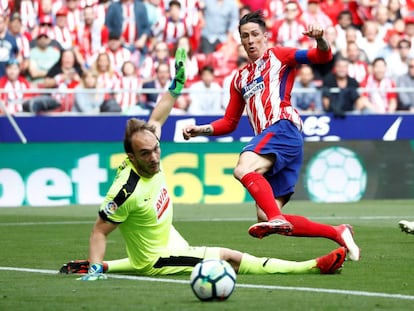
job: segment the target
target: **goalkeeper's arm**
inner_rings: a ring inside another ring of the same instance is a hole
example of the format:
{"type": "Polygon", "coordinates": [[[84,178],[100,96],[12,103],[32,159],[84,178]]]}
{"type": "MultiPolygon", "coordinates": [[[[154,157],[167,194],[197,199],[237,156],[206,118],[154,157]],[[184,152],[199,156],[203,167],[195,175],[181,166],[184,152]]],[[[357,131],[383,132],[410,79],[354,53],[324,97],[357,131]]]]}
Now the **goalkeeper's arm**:
{"type": "Polygon", "coordinates": [[[185,73],[185,69],[186,53],[184,49],[180,48],[176,50],[175,59],[175,76],[172,81],[168,90],[168,92],[163,95],[160,100],[155,107],[151,114],[150,118],[148,122],[155,126],[157,130],[157,136],[160,137],[161,127],[165,122],[175,102],[176,98],[180,95],[183,88],[186,80],[185,73]]]}

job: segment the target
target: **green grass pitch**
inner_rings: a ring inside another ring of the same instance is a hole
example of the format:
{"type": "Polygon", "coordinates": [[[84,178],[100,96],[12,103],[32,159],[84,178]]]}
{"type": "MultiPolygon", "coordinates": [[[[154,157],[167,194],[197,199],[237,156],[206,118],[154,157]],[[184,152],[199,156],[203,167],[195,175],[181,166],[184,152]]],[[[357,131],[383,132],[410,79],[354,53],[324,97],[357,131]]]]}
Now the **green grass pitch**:
{"type": "MultiPolygon", "coordinates": [[[[199,302],[189,287],[189,276],[174,276],[151,278],[112,278],[97,282],[80,282],[72,275],[60,275],[56,272],[62,264],[72,259],[86,259],[88,250],[88,238],[97,213],[97,206],[89,206],[0,208],[0,310],[199,310],[368,310],[411,310],[414,305],[414,235],[402,233],[397,226],[400,219],[414,220],[414,200],[365,201],[349,204],[319,204],[294,200],[284,208],[284,213],[301,214],[315,220],[332,224],[350,223],[354,226],[356,243],[361,247],[361,262],[346,261],[341,274],[333,275],[239,275],[235,291],[226,302],[199,302]]],[[[242,250],[258,256],[269,256],[294,260],[306,260],[326,253],[337,247],[335,243],[327,239],[290,237],[275,235],[259,240],[250,237],[246,230],[255,220],[255,211],[252,204],[239,205],[175,205],[175,226],[192,245],[222,246],[242,250]]],[[[116,231],[109,236],[106,259],[112,259],[126,257],[120,233],[116,231]]]]}

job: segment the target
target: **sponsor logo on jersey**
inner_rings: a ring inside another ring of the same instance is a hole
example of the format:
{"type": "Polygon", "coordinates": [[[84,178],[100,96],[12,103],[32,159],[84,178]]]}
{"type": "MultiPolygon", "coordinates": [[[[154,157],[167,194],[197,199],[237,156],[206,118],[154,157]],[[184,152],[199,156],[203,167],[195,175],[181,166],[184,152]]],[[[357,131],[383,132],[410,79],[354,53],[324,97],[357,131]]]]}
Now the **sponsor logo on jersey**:
{"type": "Polygon", "coordinates": [[[253,95],[259,91],[260,91],[265,88],[264,82],[262,76],[260,76],[252,81],[252,82],[248,84],[244,87],[242,89],[242,94],[244,99],[246,100],[253,96],[253,95]]]}
{"type": "Polygon", "coordinates": [[[156,202],[156,206],[158,218],[159,220],[168,207],[170,200],[170,198],[167,189],[163,188],[162,188],[159,196],[156,202]]]}

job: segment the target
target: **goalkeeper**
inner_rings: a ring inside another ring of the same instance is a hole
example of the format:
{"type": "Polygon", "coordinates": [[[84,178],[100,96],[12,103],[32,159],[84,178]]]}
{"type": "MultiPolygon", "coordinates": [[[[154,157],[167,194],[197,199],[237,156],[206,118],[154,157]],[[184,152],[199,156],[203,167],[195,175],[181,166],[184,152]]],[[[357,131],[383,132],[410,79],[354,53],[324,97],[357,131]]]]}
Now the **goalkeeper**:
{"type": "Polygon", "coordinates": [[[205,258],[223,259],[229,262],[239,274],[308,273],[334,273],[341,268],[346,256],[346,249],[341,247],[326,255],[315,259],[299,262],[271,258],[257,257],[231,249],[218,247],[191,247],[172,225],[173,213],[173,203],[171,199],[160,160],[160,147],[161,127],[167,118],[176,98],[180,94],[185,82],[185,71],[184,67],[186,56],[184,49],[178,49],[176,56],[176,74],[167,93],[162,98],[154,109],[148,122],[133,118],[127,121],[124,139],[125,161],[119,166],[116,177],[99,209],[99,214],[92,230],[89,243],[89,259],[85,261],[71,261],[61,268],[61,273],[86,273],[78,280],[93,281],[107,278],[106,273],[123,273],[127,272],[143,275],[161,275],[190,273],[195,265],[205,258]],[[126,244],[127,258],[110,261],[104,261],[108,235],[118,227],[126,244]]]}

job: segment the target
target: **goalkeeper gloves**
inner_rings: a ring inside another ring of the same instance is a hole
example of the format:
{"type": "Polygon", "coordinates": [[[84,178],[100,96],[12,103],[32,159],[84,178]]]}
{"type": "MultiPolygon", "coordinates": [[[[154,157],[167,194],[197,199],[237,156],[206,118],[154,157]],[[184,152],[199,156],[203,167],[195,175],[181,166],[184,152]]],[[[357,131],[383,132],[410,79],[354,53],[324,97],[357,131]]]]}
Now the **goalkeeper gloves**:
{"type": "Polygon", "coordinates": [[[186,51],[182,48],[178,48],[175,55],[175,76],[170,85],[169,90],[170,94],[174,97],[176,98],[180,95],[183,88],[186,80],[185,73],[186,51]]]}
{"type": "Polygon", "coordinates": [[[103,280],[107,279],[107,277],[104,273],[103,269],[103,265],[99,263],[95,263],[95,264],[90,265],[88,272],[88,274],[84,275],[76,280],[89,281],[103,280]]]}

